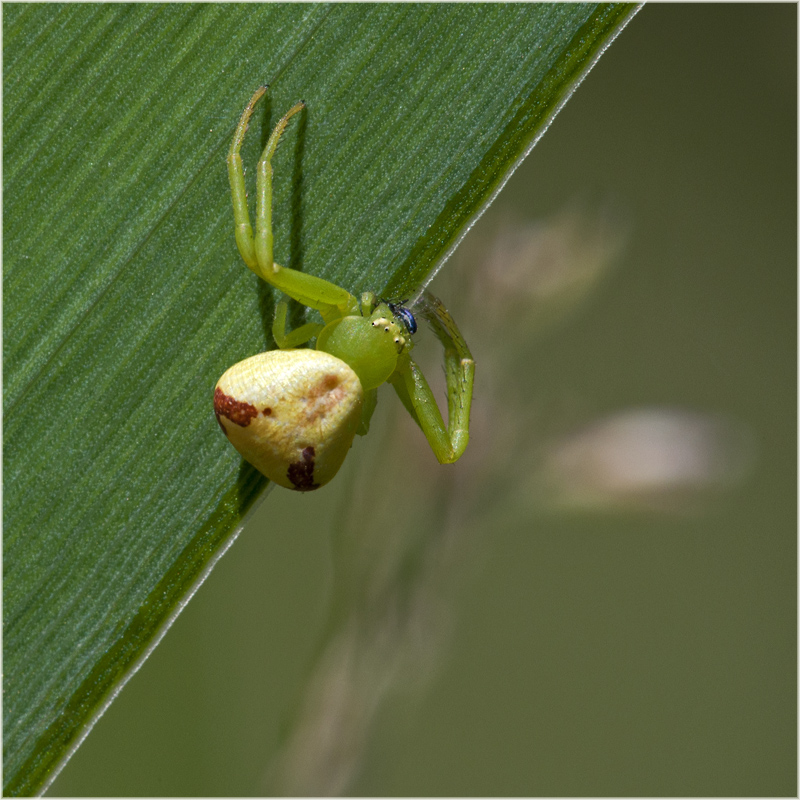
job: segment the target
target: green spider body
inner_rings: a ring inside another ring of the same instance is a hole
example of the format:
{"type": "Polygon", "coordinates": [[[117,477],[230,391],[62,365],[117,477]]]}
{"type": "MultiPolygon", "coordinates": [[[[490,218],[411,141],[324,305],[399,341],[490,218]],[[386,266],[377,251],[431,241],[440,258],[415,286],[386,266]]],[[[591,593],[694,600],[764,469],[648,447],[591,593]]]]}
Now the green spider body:
{"type": "MultiPolygon", "coordinates": [[[[357,374],[365,390],[375,389],[387,381],[395,371],[400,353],[411,345],[404,335],[405,331],[394,320],[387,306],[381,304],[368,316],[346,316],[327,324],[317,337],[317,349],[330,353],[345,361],[357,374]]],[[[367,312],[374,301],[370,294],[362,299],[362,304],[367,312]]]]}
{"type": "Polygon", "coordinates": [[[305,106],[298,102],[277,124],[258,163],[255,235],[250,224],[240,149],[254,106],[266,89],[258,89],[240,119],[228,157],[237,246],[247,266],[283,293],[320,313],[324,324],[310,323],[286,333],[287,302],[278,303],[272,333],[280,349],[248,358],[227,370],[215,387],[214,407],[219,425],[242,456],[275,483],[300,491],[314,490],[328,482],[338,471],[356,434],[366,434],[377,400],[377,387],[389,381],[407,409],[423,431],[440,463],[455,462],[467,447],[474,364],[468,348],[450,315],[433,295],[425,293],[425,315],[443,345],[448,393],[448,423],[446,427],[427,382],[410,355],[412,314],[400,305],[380,301],[371,293],[363,293],[359,301],[346,290],[320,278],[276,265],[272,258],[271,196],[272,178],[271,158],[289,119],[305,106]],[[316,337],[316,349],[298,348],[316,337]]]}

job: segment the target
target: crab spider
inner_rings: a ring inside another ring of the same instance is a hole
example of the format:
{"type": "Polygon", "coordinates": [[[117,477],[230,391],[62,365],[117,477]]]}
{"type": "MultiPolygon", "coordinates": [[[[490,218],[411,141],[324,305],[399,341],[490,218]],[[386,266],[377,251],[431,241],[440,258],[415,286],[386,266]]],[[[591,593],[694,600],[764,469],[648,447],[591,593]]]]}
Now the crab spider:
{"type": "Polygon", "coordinates": [[[229,368],[215,385],[214,411],[220,426],[240,454],[268,478],[285,487],[301,491],[315,490],[332,479],[342,464],[356,434],[366,435],[377,400],[377,387],[388,381],[423,432],[440,464],[456,462],[467,446],[474,371],[472,356],[454,321],[439,300],[426,291],[420,310],[443,345],[448,399],[448,425],[444,421],[425,377],[411,356],[415,318],[403,304],[386,302],[367,291],[358,300],[345,289],[323,279],[275,264],[273,260],[271,159],[289,120],[304,108],[304,102],[297,103],[277,122],[257,165],[255,233],[251,226],[240,150],[254,106],[267,90],[263,86],[254,94],[240,118],[227,159],[234,214],[236,244],[246,265],[271,286],[322,315],[323,324],[311,323],[286,331],[287,302],[278,303],[272,332],[279,349],[255,355],[229,368]],[[315,349],[299,347],[316,338],[315,349]]]}

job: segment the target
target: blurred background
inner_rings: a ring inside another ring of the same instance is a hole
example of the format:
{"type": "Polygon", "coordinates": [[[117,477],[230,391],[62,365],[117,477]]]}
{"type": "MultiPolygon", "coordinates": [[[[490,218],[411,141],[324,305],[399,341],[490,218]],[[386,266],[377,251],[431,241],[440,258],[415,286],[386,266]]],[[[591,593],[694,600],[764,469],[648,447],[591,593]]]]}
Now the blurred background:
{"type": "MultiPolygon", "coordinates": [[[[449,306],[478,363],[470,447],[455,467],[441,467],[391,391],[384,388],[369,437],[359,439],[335,483],[310,496],[272,490],[153,655],[122,692],[51,788],[49,795],[796,795],[796,523],[797,9],[796,5],[648,5],[618,38],[430,287],[449,306]]],[[[417,353],[432,381],[442,383],[439,348],[423,334],[417,353]]]]}

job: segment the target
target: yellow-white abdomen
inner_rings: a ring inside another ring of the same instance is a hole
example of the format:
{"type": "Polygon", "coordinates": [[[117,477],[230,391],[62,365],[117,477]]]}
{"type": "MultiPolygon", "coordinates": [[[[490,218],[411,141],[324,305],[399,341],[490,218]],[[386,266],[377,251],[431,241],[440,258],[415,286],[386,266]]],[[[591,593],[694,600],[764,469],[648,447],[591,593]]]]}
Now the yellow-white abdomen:
{"type": "Polygon", "coordinates": [[[231,442],[245,459],[271,480],[287,488],[303,491],[319,488],[333,478],[347,455],[360,422],[364,392],[354,371],[343,361],[323,351],[304,349],[266,351],[240,362],[224,372],[215,389],[214,404],[217,420],[231,442]]]}

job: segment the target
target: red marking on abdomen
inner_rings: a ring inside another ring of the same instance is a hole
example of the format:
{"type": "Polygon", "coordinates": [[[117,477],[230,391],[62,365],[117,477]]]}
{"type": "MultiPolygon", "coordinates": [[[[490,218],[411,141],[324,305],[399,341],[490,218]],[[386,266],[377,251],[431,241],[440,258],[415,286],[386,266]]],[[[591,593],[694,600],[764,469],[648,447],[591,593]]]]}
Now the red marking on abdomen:
{"type": "Polygon", "coordinates": [[[214,394],[214,405],[215,415],[219,424],[223,431],[226,431],[219,418],[223,416],[227,418],[233,423],[242,427],[248,426],[252,420],[257,416],[258,410],[251,404],[244,402],[238,401],[224,393],[221,389],[217,387],[214,394]]]}

